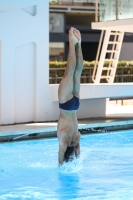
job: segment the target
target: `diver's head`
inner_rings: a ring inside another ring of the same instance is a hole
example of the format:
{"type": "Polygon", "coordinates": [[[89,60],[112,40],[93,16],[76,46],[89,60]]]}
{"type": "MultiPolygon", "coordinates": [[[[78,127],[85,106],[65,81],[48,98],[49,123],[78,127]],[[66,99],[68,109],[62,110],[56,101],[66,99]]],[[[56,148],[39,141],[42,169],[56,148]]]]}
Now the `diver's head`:
{"type": "Polygon", "coordinates": [[[64,161],[67,162],[71,161],[77,156],[76,152],[75,147],[67,147],[67,149],[64,156],[64,161]]]}

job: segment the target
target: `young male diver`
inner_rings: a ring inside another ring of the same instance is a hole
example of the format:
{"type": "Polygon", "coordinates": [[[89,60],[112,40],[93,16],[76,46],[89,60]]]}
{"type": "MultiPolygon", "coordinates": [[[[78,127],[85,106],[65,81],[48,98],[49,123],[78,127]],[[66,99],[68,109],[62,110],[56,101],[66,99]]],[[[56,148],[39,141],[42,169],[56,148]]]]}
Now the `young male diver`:
{"type": "Polygon", "coordinates": [[[80,133],[78,130],[78,124],[77,117],[76,113],[79,107],[80,103],[79,97],[80,87],[80,79],[83,67],[83,59],[81,47],[81,36],[80,31],[72,27],[69,31],[69,51],[67,61],[67,67],[66,67],[64,75],[60,83],[58,91],[60,114],[58,122],[57,131],[57,135],[59,142],[59,147],[58,158],[59,164],[63,164],[64,160],[65,161],[67,162],[72,160],[74,156],[78,157],[80,154],[80,133]]]}

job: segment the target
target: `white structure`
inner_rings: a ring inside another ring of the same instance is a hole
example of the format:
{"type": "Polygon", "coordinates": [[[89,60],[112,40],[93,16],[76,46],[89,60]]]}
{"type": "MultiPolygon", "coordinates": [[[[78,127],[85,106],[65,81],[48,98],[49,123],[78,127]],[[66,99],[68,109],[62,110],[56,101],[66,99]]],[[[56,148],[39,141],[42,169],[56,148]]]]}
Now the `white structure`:
{"type": "MultiPolygon", "coordinates": [[[[108,83],[113,83],[114,81],[117,65],[120,55],[122,45],[124,34],[125,31],[131,33],[133,33],[133,19],[120,19],[122,20],[118,20],[112,21],[113,20],[101,22],[96,22],[92,23],[92,29],[98,29],[102,30],[100,40],[97,54],[96,59],[96,63],[99,61],[98,64],[96,64],[95,65],[93,72],[93,76],[92,79],[94,83],[100,83],[100,80],[105,78],[108,83]],[[105,61],[109,61],[109,65],[106,67],[104,67],[104,63],[105,61]],[[106,54],[109,54],[109,58],[106,58],[106,54]],[[101,55],[99,57],[99,53],[101,49],[101,51],[101,55]],[[114,36],[114,38],[112,41],[111,36],[114,36]],[[101,72],[105,72],[104,75],[102,75],[103,73],[101,72]],[[105,31],[105,35],[103,38],[104,33],[105,31]],[[103,44],[102,44],[102,40],[103,40],[103,44]],[[102,45],[102,49],[101,47],[101,43],[102,45]],[[108,46],[111,45],[112,47],[108,46]]],[[[121,55],[122,58],[125,51],[126,49],[127,51],[126,55],[127,54],[131,55],[133,45],[129,45],[127,50],[127,46],[125,43],[125,49],[123,49],[123,51],[121,55]]]]}
{"type": "MultiPolygon", "coordinates": [[[[78,118],[82,118],[101,117],[105,117],[106,115],[106,98],[110,97],[119,97],[126,96],[124,97],[133,96],[133,84],[127,83],[122,83],[120,84],[116,83],[112,84],[106,83],[108,84],[104,84],[100,83],[102,84],[81,84],[81,88],[80,97],[81,101],[80,107],[77,113],[78,118]]],[[[56,118],[56,115],[54,114],[58,113],[58,85],[56,84],[52,84],[54,85],[51,85],[52,92],[53,110],[57,111],[55,112],[57,113],[53,112],[53,113],[56,118]]]]}
{"type": "MultiPolygon", "coordinates": [[[[57,120],[59,113],[57,91],[59,85],[49,85],[49,12],[49,3],[45,0],[25,0],[21,1],[15,0],[1,0],[0,3],[0,124],[12,124],[17,123],[46,121],[53,120],[57,120]]],[[[103,85],[85,84],[81,86],[81,106],[78,112],[78,118],[96,117],[106,116],[106,97],[121,96],[133,96],[132,85],[128,84],[116,85],[103,85]]]]}
{"type": "Polygon", "coordinates": [[[108,30],[104,31],[104,30],[101,33],[101,35],[98,50],[96,58],[95,66],[94,67],[92,79],[94,83],[100,83],[101,78],[102,79],[107,79],[105,80],[109,83],[113,83],[114,81],[115,76],[120,53],[123,40],[124,35],[124,31],[122,32],[120,32],[108,30]],[[105,62],[108,61],[109,63],[110,64],[106,67],[104,66],[104,62],[105,62]],[[115,38],[112,40],[110,40],[111,38],[112,35],[115,38]],[[109,54],[109,58],[106,58],[106,54],[109,54]],[[104,32],[105,32],[104,40],[103,38],[104,32]],[[110,45],[113,47],[109,48],[109,46],[110,45]],[[103,76],[103,72],[107,72],[104,74],[103,76]],[[103,39],[103,45],[102,42],[102,38],[103,39]],[[101,54],[100,54],[100,50],[101,50],[101,54]],[[100,59],[99,57],[99,53],[100,55],[100,59]],[[102,49],[101,47],[102,45],[102,49]]]}
{"type": "Polygon", "coordinates": [[[97,22],[93,22],[92,25],[92,29],[105,30],[119,31],[123,31],[133,33],[133,18],[129,19],[124,19],[111,21],[97,22]]]}
{"type": "Polygon", "coordinates": [[[25,0],[21,1],[13,0],[12,1],[8,0],[1,0],[0,3],[0,124],[9,124],[22,122],[35,121],[48,120],[47,115],[47,108],[51,106],[49,99],[49,80],[48,76],[49,72],[49,28],[49,5],[48,1],[44,0],[25,0]]]}

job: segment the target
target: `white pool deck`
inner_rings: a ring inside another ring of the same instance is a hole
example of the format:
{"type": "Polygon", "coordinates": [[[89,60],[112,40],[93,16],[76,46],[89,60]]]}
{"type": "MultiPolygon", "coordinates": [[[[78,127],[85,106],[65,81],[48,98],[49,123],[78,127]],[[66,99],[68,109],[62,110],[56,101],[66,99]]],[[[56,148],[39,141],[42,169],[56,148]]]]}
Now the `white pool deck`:
{"type": "MultiPolygon", "coordinates": [[[[30,139],[48,137],[54,137],[56,136],[57,126],[57,121],[55,122],[47,122],[33,123],[29,123],[10,125],[0,126],[0,142],[5,141],[9,141],[13,139],[13,138],[17,138],[14,140],[23,139],[30,139]],[[30,138],[29,136],[30,133],[30,138]]],[[[92,118],[82,119],[78,119],[79,125],[79,129],[89,129],[94,128],[107,127],[129,126],[133,129],[133,105],[127,106],[116,106],[110,105],[107,110],[105,118],[92,118]]]]}

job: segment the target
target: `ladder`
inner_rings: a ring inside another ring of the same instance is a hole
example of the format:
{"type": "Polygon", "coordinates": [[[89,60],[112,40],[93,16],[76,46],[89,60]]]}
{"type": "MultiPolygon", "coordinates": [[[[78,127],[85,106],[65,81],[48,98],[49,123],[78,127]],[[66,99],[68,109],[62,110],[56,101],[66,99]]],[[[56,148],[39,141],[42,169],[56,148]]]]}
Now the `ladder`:
{"type": "Polygon", "coordinates": [[[119,31],[103,30],[101,33],[98,49],[96,59],[95,65],[93,71],[92,77],[92,81],[95,83],[100,83],[102,79],[106,79],[106,82],[111,83],[115,82],[114,81],[118,61],[120,53],[124,35],[124,31],[119,31]],[[106,66],[104,66],[104,64],[106,61],[106,66]],[[99,57],[99,53],[100,55],[100,60],[99,57]],[[102,45],[102,49],[101,47],[102,45]],[[101,55],[100,53],[101,51],[101,55]]]}

